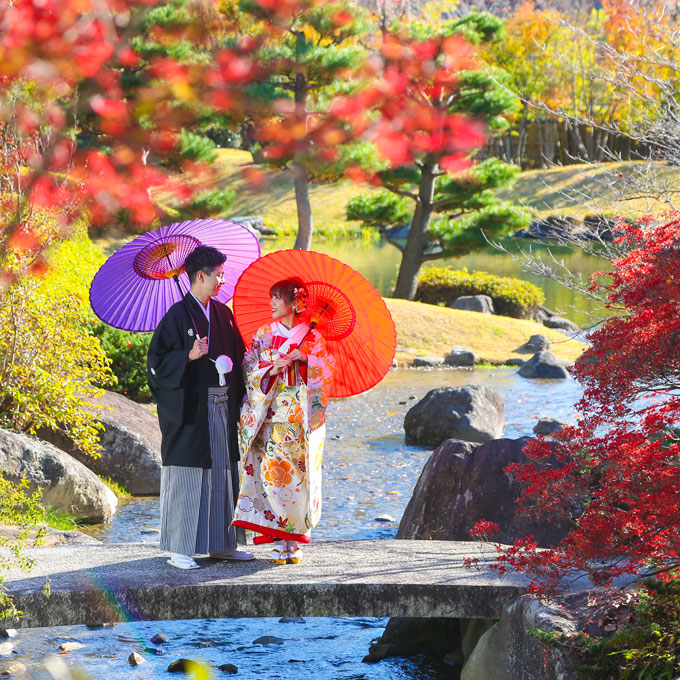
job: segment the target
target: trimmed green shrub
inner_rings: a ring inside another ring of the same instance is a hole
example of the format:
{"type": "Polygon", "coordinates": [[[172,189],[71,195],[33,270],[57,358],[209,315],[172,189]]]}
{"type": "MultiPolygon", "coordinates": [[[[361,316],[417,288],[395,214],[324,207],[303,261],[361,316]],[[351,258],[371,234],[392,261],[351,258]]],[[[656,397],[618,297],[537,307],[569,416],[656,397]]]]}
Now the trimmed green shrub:
{"type": "Polygon", "coordinates": [[[422,271],[419,277],[415,299],[422,302],[447,306],[460,296],[477,295],[483,294],[492,298],[497,314],[518,318],[528,318],[546,300],[542,290],[532,283],[509,277],[500,277],[483,272],[471,272],[440,267],[432,267],[422,271]]]}
{"type": "Polygon", "coordinates": [[[109,388],[137,402],[151,402],[151,394],[148,387],[146,371],[146,364],[148,348],[152,333],[136,333],[120,330],[102,323],[98,323],[93,326],[92,332],[99,340],[104,351],[111,363],[111,370],[117,379],[117,384],[109,388]]]}
{"type": "Polygon", "coordinates": [[[217,146],[214,141],[206,136],[194,133],[183,128],[180,133],[180,154],[182,159],[206,163],[211,163],[215,161],[217,156],[216,150],[217,146]]]}
{"type": "Polygon", "coordinates": [[[382,191],[376,194],[364,194],[353,197],[347,204],[346,209],[347,220],[358,220],[367,225],[378,227],[399,224],[409,224],[411,216],[410,203],[409,199],[399,196],[388,191],[382,191]]]}

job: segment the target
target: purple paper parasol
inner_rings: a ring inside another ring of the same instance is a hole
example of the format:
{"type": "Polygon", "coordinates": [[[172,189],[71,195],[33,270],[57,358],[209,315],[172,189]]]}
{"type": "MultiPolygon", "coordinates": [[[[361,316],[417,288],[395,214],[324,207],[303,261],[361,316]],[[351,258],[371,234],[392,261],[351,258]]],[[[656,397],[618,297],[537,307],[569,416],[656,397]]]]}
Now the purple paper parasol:
{"type": "Polygon", "coordinates": [[[202,219],[172,224],[144,234],[123,246],[107,259],[95,276],[90,287],[90,300],[93,311],[104,322],[121,330],[138,331],[153,331],[170,306],[181,299],[191,286],[183,267],[186,257],[199,245],[213,246],[228,256],[224,266],[225,281],[216,299],[224,303],[231,299],[235,285],[242,271],[261,254],[257,237],[241,224],[218,219],[202,219]]]}

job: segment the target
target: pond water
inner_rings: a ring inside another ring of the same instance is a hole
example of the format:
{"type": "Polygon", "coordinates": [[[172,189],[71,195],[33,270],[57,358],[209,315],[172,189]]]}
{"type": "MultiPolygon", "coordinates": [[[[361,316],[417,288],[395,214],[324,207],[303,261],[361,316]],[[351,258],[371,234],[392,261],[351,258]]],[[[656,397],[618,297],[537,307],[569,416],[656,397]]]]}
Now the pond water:
{"type": "MultiPolygon", "coordinates": [[[[525,272],[518,261],[508,254],[491,246],[479,250],[460,257],[443,259],[425,263],[422,268],[443,266],[459,269],[466,268],[470,271],[484,271],[495,275],[512,277],[530,281],[542,289],[546,298],[546,306],[584,327],[593,322],[593,315],[600,317],[603,313],[599,303],[548,278],[525,272]]],[[[392,295],[402,255],[395,247],[382,240],[364,240],[360,239],[344,240],[315,238],[313,245],[314,250],[330,255],[348,264],[361,273],[385,298],[392,295]]],[[[608,268],[608,262],[579,250],[561,246],[546,240],[509,238],[501,242],[510,253],[527,252],[531,250],[535,255],[539,255],[548,263],[554,258],[568,270],[585,278],[597,271],[608,268]]],[[[276,250],[292,247],[294,241],[292,237],[277,239],[262,237],[261,244],[263,254],[276,250]]],[[[102,246],[107,256],[124,244],[125,238],[102,246]]]]}
{"type": "MultiPolygon", "coordinates": [[[[91,680],[145,679],[166,677],[168,664],[180,657],[206,661],[215,667],[230,662],[238,667],[238,678],[295,678],[317,680],[441,680],[457,676],[454,668],[426,658],[388,659],[372,666],[361,662],[372,640],[380,636],[387,619],[377,618],[317,618],[295,623],[263,618],[253,619],[118,623],[114,628],[92,630],[79,626],[21,631],[15,643],[19,660],[28,667],[23,679],[46,680],[51,677],[42,663],[66,639],[83,643],[86,647],[60,656],[70,669],[91,680]],[[131,669],[126,660],[133,650],[143,655],[148,663],[131,669]],[[279,636],[284,642],[266,646],[253,642],[263,635],[279,636]],[[160,630],[170,637],[165,645],[151,645],[149,638],[160,630]]],[[[401,369],[391,371],[382,383],[367,393],[331,403],[328,410],[328,424],[324,463],[324,511],[314,538],[353,539],[393,538],[416,481],[432,451],[404,444],[403,419],[408,409],[432,388],[477,383],[495,388],[504,398],[506,422],[504,436],[514,438],[531,433],[536,420],[545,415],[571,421],[581,388],[571,379],[560,381],[539,381],[520,378],[514,369],[475,370],[453,369],[401,369]],[[392,515],[394,522],[375,521],[380,514],[392,515]]],[[[158,534],[145,532],[158,528],[158,498],[134,498],[122,503],[111,525],[92,527],[89,531],[105,542],[158,540],[158,534]]],[[[227,677],[220,670],[213,677],[227,677]]]]}
{"type": "MultiPolygon", "coordinates": [[[[589,314],[600,310],[599,303],[575,291],[570,290],[553,280],[524,271],[519,263],[509,255],[495,248],[488,247],[461,257],[444,259],[426,263],[423,267],[444,266],[459,269],[466,267],[470,271],[483,271],[500,276],[509,276],[529,281],[540,287],[544,291],[547,307],[559,312],[581,326],[585,326],[593,321],[589,314]]],[[[373,284],[383,296],[391,296],[395,284],[402,254],[394,247],[383,241],[334,241],[316,239],[313,245],[314,249],[334,257],[352,266],[373,284]]],[[[570,271],[585,277],[608,266],[605,260],[570,248],[532,239],[511,238],[502,242],[510,252],[517,253],[520,249],[527,251],[531,248],[535,254],[540,254],[546,262],[550,262],[551,254],[570,271]]],[[[280,240],[262,239],[263,253],[292,246],[293,240],[280,240]]]]}

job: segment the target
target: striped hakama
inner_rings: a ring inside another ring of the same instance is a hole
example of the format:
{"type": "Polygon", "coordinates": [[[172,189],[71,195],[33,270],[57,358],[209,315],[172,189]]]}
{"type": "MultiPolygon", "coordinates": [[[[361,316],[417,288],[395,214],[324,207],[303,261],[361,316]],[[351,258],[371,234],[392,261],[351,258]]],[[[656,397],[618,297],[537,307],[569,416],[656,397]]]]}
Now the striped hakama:
{"type": "Polygon", "coordinates": [[[160,549],[186,555],[220,553],[227,549],[235,549],[237,545],[235,528],[231,527],[235,498],[234,489],[238,479],[238,462],[230,460],[228,438],[228,386],[208,388],[208,413],[212,467],[208,469],[179,466],[163,466],[161,472],[160,506],[161,522],[160,549]]]}

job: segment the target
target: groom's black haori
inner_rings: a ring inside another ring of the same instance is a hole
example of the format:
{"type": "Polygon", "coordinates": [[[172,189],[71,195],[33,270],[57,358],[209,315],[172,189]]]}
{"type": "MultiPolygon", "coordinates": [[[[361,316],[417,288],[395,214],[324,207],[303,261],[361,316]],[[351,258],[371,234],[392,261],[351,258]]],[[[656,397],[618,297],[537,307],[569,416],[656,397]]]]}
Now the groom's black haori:
{"type": "Polygon", "coordinates": [[[150,343],[148,355],[148,380],[151,391],[157,402],[159,421],[163,437],[161,451],[163,465],[174,465],[211,468],[210,445],[207,415],[208,387],[219,386],[219,375],[212,360],[224,353],[233,360],[233,369],[227,376],[229,388],[229,445],[231,458],[239,460],[237,433],[240,406],[245,390],[241,369],[244,347],[241,337],[235,325],[233,314],[227,306],[213,299],[209,302],[211,317],[208,355],[189,363],[187,358],[196,338],[196,333],[202,337],[208,336],[208,321],[198,303],[188,292],[184,299],[171,307],[159,324],[150,343]]]}

